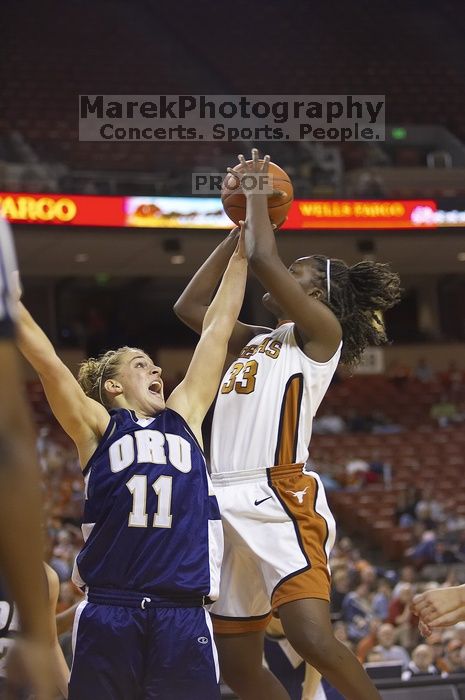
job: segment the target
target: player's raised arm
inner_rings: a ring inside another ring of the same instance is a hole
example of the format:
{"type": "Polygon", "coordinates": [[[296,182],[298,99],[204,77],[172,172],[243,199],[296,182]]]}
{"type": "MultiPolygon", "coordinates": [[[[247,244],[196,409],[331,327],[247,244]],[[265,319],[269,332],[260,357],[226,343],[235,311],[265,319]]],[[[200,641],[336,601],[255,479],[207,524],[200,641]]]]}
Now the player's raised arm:
{"type": "Polygon", "coordinates": [[[63,428],[73,440],[78,448],[83,466],[92,452],[108,425],[109,415],[106,409],[100,404],[86,395],[71,372],[57,355],[50,341],[21,302],[19,307],[17,344],[22,353],[37,372],[42,383],[50,405],[55,416],[63,428]]]}
{"type": "Polygon", "coordinates": [[[235,250],[230,260],[218,290],[204,317],[202,333],[185,377],[168,399],[167,406],[179,412],[189,424],[200,441],[201,437],[201,425],[207,411],[213,401],[217,391],[227,351],[228,343],[242,305],[247,277],[247,261],[244,250],[244,240],[242,231],[235,250]]]}
{"type": "MultiPolygon", "coordinates": [[[[174,310],[179,319],[200,335],[202,331],[203,322],[214,293],[219,282],[237,245],[239,234],[239,228],[235,227],[228,235],[215,249],[193,277],[175,304],[174,310]]],[[[252,326],[236,321],[228,346],[228,351],[236,356],[252,337],[269,329],[252,326]]]]}
{"type": "MultiPolygon", "coordinates": [[[[246,253],[251,269],[282,311],[282,317],[294,321],[301,335],[309,356],[318,361],[327,361],[335,354],[342,337],[342,330],[339,322],[329,308],[318,299],[318,293],[307,293],[286,267],[280,258],[268,212],[267,199],[266,194],[256,193],[251,189],[245,190],[247,202],[247,212],[245,234],[245,243],[246,253]]],[[[243,169],[229,172],[240,179],[246,174],[267,172],[269,160],[267,155],[262,163],[258,158],[258,151],[253,149],[251,162],[247,163],[242,155],[238,157],[243,169]]]]}

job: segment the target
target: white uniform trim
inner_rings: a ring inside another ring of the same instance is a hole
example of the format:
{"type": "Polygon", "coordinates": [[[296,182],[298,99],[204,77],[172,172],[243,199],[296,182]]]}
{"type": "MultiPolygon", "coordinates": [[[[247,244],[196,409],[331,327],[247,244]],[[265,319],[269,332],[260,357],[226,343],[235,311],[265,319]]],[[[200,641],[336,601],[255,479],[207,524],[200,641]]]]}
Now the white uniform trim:
{"type": "Polygon", "coordinates": [[[208,628],[210,634],[211,640],[211,645],[215,668],[217,682],[219,683],[220,677],[220,673],[218,655],[214,639],[214,635],[213,630],[212,623],[210,615],[207,610],[204,609],[206,624],[208,628]]]}
{"type": "Polygon", "coordinates": [[[81,615],[84,609],[87,604],[87,600],[83,600],[79,605],[76,610],[75,615],[72,633],[72,646],[73,660],[71,668],[71,673],[73,668],[76,649],[77,637],[79,624],[81,615]]]}
{"type": "Polygon", "coordinates": [[[254,482],[262,480],[267,481],[267,472],[266,468],[259,468],[255,469],[249,469],[249,470],[212,473],[211,477],[213,485],[227,486],[237,483],[241,483],[254,482]]]}

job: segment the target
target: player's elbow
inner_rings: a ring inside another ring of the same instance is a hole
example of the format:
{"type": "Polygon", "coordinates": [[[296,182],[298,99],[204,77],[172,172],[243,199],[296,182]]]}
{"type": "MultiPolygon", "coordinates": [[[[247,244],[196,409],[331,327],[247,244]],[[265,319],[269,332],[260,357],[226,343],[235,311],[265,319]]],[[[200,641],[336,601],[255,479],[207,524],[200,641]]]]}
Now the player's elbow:
{"type": "Polygon", "coordinates": [[[205,307],[195,306],[178,299],[178,301],[173,305],[173,310],[176,315],[184,324],[188,326],[196,332],[200,334],[205,314],[205,307]]]}
{"type": "Polygon", "coordinates": [[[189,315],[188,312],[188,306],[180,297],[173,306],[173,310],[176,315],[181,321],[185,322],[189,315]]]}

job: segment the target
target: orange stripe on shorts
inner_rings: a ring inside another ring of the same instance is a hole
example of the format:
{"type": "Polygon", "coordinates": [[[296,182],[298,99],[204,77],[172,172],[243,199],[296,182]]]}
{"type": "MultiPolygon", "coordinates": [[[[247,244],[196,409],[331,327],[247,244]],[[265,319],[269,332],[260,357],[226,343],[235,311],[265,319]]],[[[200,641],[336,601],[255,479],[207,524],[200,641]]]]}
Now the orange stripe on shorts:
{"type": "Polygon", "coordinates": [[[312,597],[330,601],[330,577],[327,565],[325,546],[328,535],[328,528],[325,518],[315,510],[319,484],[313,476],[305,475],[302,471],[303,465],[289,464],[268,469],[269,482],[294,524],[297,539],[308,564],[305,568],[290,575],[277,584],[272,595],[272,605],[274,609],[287,602],[312,597]]]}

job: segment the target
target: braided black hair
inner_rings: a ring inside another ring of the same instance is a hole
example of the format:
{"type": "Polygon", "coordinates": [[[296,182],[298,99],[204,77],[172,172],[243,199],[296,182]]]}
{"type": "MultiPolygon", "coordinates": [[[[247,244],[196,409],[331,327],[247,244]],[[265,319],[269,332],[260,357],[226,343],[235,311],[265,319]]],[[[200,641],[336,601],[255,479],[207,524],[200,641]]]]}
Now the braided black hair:
{"type": "Polygon", "coordinates": [[[341,362],[348,365],[354,365],[358,363],[364,350],[370,345],[380,345],[388,342],[383,322],[379,314],[397,304],[401,297],[400,279],[398,274],[393,272],[388,264],[369,261],[361,261],[350,267],[342,260],[331,258],[329,266],[330,276],[330,297],[328,302],[326,273],[328,268],[327,257],[320,255],[313,255],[310,259],[321,275],[321,288],[324,294],[321,300],[329,306],[341,324],[343,335],[343,343],[341,362]]]}

